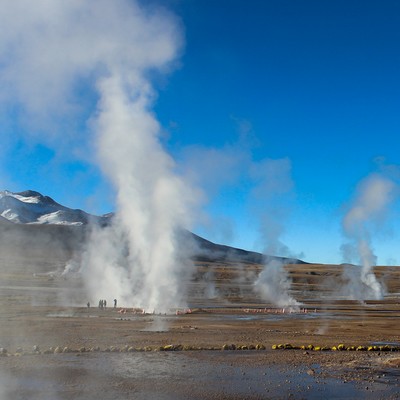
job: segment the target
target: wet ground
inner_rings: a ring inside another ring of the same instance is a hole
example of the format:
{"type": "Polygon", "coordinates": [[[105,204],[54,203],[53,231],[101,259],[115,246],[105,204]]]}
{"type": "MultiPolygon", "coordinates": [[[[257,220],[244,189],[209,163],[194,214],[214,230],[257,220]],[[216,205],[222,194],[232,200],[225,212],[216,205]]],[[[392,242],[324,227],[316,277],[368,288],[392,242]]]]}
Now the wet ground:
{"type": "MultiPolygon", "coordinates": [[[[86,307],[87,297],[79,282],[59,280],[45,274],[45,268],[39,262],[27,268],[26,263],[0,263],[0,348],[6,349],[6,355],[0,358],[0,400],[23,399],[112,399],[121,398],[144,399],[308,399],[332,398],[341,399],[399,399],[400,352],[362,351],[271,350],[273,344],[288,343],[296,347],[312,345],[331,348],[340,344],[347,346],[400,346],[399,322],[400,308],[397,295],[400,291],[400,268],[378,268],[377,273],[386,279],[388,290],[386,298],[380,301],[357,302],[334,298],[324,281],[340,274],[335,266],[305,265],[289,267],[293,282],[292,295],[302,302],[302,311],[290,312],[262,303],[250,294],[248,281],[241,285],[215,282],[216,288],[224,288],[226,296],[209,300],[191,297],[191,313],[179,315],[138,315],[128,308],[126,313],[119,313],[121,309],[86,307]],[[259,350],[221,350],[226,344],[250,349],[258,346],[259,350]],[[247,297],[231,297],[237,288],[240,293],[249,293],[247,297]],[[170,346],[183,351],[155,351],[170,346]],[[54,354],[56,349],[66,348],[73,352],[54,354]],[[40,346],[39,354],[31,355],[34,346],[40,346]],[[34,275],[35,265],[42,275],[34,275]]],[[[226,274],[236,266],[216,266],[226,274]]]]}
{"type": "Polygon", "coordinates": [[[353,379],[346,375],[346,368],[337,376],[314,361],[293,365],[278,360],[271,364],[270,355],[247,352],[240,353],[231,351],[220,353],[209,351],[197,352],[131,353],[99,353],[38,355],[15,357],[0,360],[0,370],[2,379],[0,399],[41,399],[46,400],[78,398],[87,400],[92,399],[114,399],[118,398],[171,400],[177,399],[320,399],[324,397],[331,399],[394,399],[399,398],[399,384],[397,370],[379,370],[371,380],[365,370],[352,369],[353,379]]]}

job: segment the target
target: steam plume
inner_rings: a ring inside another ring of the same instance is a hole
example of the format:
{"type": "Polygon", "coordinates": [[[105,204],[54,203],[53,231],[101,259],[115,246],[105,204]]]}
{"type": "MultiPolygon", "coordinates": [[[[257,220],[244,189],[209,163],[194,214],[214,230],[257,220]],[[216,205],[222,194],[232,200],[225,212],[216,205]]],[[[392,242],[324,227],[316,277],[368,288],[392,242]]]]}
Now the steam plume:
{"type": "MultiPolygon", "coordinates": [[[[261,237],[264,243],[265,249],[265,253],[283,256],[289,256],[289,248],[281,241],[281,237],[284,231],[284,221],[287,213],[288,201],[293,187],[293,183],[291,177],[291,165],[289,159],[282,159],[280,160],[264,160],[253,172],[257,185],[254,190],[254,194],[257,200],[258,215],[260,215],[261,221],[261,237]]],[[[278,259],[267,259],[263,269],[255,283],[255,290],[260,294],[263,299],[272,303],[280,307],[291,306],[295,306],[299,304],[289,293],[291,284],[291,280],[284,268],[283,262],[278,259]]]]}
{"type": "Polygon", "coordinates": [[[345,288],[346,295],[352,299],[358,300],[373,299],[381,299],[384,295],[384,287],[376,278],[373,271],[373,266],[376,265],[377,258],[373,251],[371,240],[371,234],[379,228],[389,205],[393,198],[395,187],[394,181],[375,172],[363,180],[359,186],[356,197],[344,217],[342,222],[344,234],[349,238],[349,242],[342,246],[342,251],[346,262],[350,262],[355,254],[360,265],[358,272],[354,273],[347,271],[345,278],[349,281],[345,288]]]}
{"type": "Polygon", "coordinates": [[[16,0],[0,10],[0,20],[4,34],[0,40],[1,67],[1,82],[4,88],[1,100],[3,104],[16,106],[22,117],[20,122],[30,134],[34,130],[37,139],[56,146],[62,141],[71,153],[81,146],[97,154],[97,163],[110,180],[116,191],[117,210],[112,227],[94,231],[93,238],[83,258],[81,269],[93,297],[102,298],[111,296],[129,304],[164,310],[180,302],[183,295],[179,283],[191,270],[180,261],[176,248],[177,235],[182,227],[189,227],[192,199],[188,194],[193,192],[175,172],[174,162],[164,150],[158,138],[160,128],[151,110],[155,97],[150,78],[168,72],[174,65],[182,43],[179,25],[176,19],[164,10],[152,8],[151,12],[134,0],[100,0],[38,1],[33,5],[29,0],[16,0]],[[65,132],[89,122],[90,129],[84,135],[65,132]],[[78,122],[70,123],[75,117],[78,122]]]}
{"type": "Polygon", "coordinates": [[[101,282],[97,279],[98,291],[109,292],[111,288],[122,301],[151,309],[164,310],[169,307],[180,305],[184,291],[180,282],[184,282],[190,271],[179,259],[177,240],[181,229],[188,226],[190,222],[188,205],[191,203],[189,187],[174,173],[174,163],[161,147],[157,137],[159,126],[147,109],[149,103],[148,82],[135,82],[132,89],[129,82],[124,83],[119,75],[102,80],[100,85],[101,99],[97,123],[100,155],[104,169],[116,186],[118,211],[112,228],[96,234],[87,255],[86,274],[100,276],[101,282]],[[109,242],[116,234],[119,240],[111,246],[106,245],[103,252],[98,250],[98,240],[109,242]],[[129,95],[133,90],[137,90],[135,101],[130,100],[129,95]],[[120,260],[125,250],[126,260],[120,260]]]}

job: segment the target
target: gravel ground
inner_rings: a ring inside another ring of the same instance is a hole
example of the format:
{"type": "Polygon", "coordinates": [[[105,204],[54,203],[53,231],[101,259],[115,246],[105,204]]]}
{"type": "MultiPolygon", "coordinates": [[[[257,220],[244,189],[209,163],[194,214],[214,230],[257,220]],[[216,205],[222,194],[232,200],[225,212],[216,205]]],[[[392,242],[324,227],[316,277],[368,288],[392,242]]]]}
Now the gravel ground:
{"type": "MultiPolygon", "coordinates": [[[[34,276],[16,262],[7,269],[0,270],[0,356],[0,400],[23,399],[110,399],[123,398],[146,399],[319,399],[323,397],[341,399],[399,399],[400,352],[385,352],[381,346],[400,346],[399,318],[400,308],[396,295],[389,296],[385,300],[361,303],[341,300],[328,300],[318,280],[325,276],[320,271],[322,266],[300,266],[293,270],[299,283],[305,277],[312,277],[313,297],[307,297],[305,290],[297,288],[303,295],[303,312],[288,313],[268,305],[246,302],[199,304],[193,301],[192,313],[180,315],[136,315],[129,308],[125,314],[114,308],[103,309],[82,307],[87,300],[82,289],[73,283],[53,280],[47,274],[34,276]],[[272,350],[272,345],[289,344],[293,347],[309,346],[324,347],[377,346],[374,351],[358,351],[272,350]],[[220,350],[233,346],[249,350],[220,350]],[[320,299],[315,295],[320,287],[320,299]]],[[[397,270],[392,268],[391,289],[398,291],[399,280],[397,270]]],[[[45,268],[40,263],[41,273],[45,273],[45,268]]],[[[386,270],[380,269],[382,277],[386,270]]]]}

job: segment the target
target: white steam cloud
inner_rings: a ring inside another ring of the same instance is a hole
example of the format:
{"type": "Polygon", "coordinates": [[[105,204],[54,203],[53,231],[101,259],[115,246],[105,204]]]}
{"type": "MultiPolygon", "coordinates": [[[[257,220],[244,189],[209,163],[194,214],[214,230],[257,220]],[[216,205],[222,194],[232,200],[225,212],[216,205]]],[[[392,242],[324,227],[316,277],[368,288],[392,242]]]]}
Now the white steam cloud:
{"type": "Polygon", "coordinates": [[[301,304],[290,295],[290,290],[292,281],[285,270],[283,262],[276,260],[270,260],[265,265],[258,278],[255,283],[255,289],[257,293],[259,293],[263,300],[267,301],[279,307],[295,307],[301,304]]]}
{"type": "MultiPolygon", "coordinates": [[[[280,256],[290,256],[289,248],[283,243],[281,238],[284,232],[285,221],[287,216],[293,187],[293,182],[291,178],[291,164],[288,158],[276,160],[265,160],[252,171],[257,184],[253,194],[256,200],[256,214],[260,216],[261,223],[260,226],[261,238],[264,244],[266,254],[280,256]]],[[[291,280],[284,266],[283,260],[278,258],[274,259],[267,259],[264,267],[255,283],[255,289],[261,296],[265,300],[280,307],[293,307],[299,304],[290,294],[291,280]]]]}
{"type": "Polygon", "coordinates": [[[111,296],[121,303],[165,311],[170,307],[180,305],[184,300],[184,292],[180,284],[191,272],[190,266],[185,265],[177,252],[177,242],[180,230],[190,224],[190,209],[194,202],[193,190],[177,175],[173,161],[159,143],[160,128],[151,110],[155,95],[150,78],[168,72],[176,61],[182,42],[179,25],[174,17],[161,9],[146,9],[135,0],[67,0],[38,0],[33,3],[27,0],[16,0],[1,8],[0,21],[3,33],[0,39],[0,81],[3,88],[0,100],[4,108],[15,106],[21,118],[20,123],[38,135],[39,140],[57,144],[61,142],[96,150],[98,164],[116,188],[117,210],[112,227],[95,231],[91,242],[83,257],[81,268],[93,298],[102,298],[111,296]],[[85,122],[89,128],[84,136],[69,132],[85,122]]]}
{"type": "MultiPolygon", "coordinates": [[[[292,205],[294,184],[291,175],[291,163],[289,158],[254,160],[250,143],[244,135],[249,135],[249,124],[241,121],[240,132],[241,136],[239,142],[226,145],[220,149],[195,146],[186,149],[182,162],[187,166],[186,170],[191,174],[191,180],[196,181],[198,185],[204,188],[206,193],[211,193],[220,198],[224,198],[224,190],[232,190],[240,187],[246,194],[232,208],[249,207],[242,212],[250,216],[249,223],[257,227],[258,231],[258,239],[256,244],[265,254],[293,258],[297,258],[282,241],[286,223],[292,205]]],[[[254,289],[264,300],[280,307],[297,305],[297,301],[290,296],[291,279],[284,267],[283,261],[278,258],[267,259],[263,269],[255,283],[254,289]]],[[[217,229],[225,228],[227,225],[214,217],[211,223],[217,225],[217,229]]],[[[240,274],[238,281],[246,282],[246,272],[240,274]]],[[[224,240],[230,239],[234,234],[222,236],[224,240]]],[[[225,208],[230,209],[232,204],[225,208]]],[[[230,220],[228,215],[225,220],[230,220]]]]}
{"type": "Polygon", "coordinates": [[[159,127],[153,116],[147,111],[149,96],[146,82],[134,82],[134,87],[130,88],[130,82],[121,82],[121,76],[113,76],[102,81],[100,85],[101,99],[97,124],[100,154],[103,168],[116,186],[118,211],[112,228],[97,232],[88,251],[85,266],[88,277],[97,275],[101,278],[95,280],[99,294],[111,292],[125,303],[165,312],[169,307],[182,305],[184,290],[180,283],[185,281],[191,270],[179,260],[178,245],[180,230],[190,224],[190,205],[194,199],[190,198],[192,192],[174,172],[174,163],[162,148],[158,140],[159,127]],[[110,247],[110,241],[115,235],[120,236],[119,240],[110,247]],[[98,241],[105,241],[104,252],[99,250],[98,241]],[[136,89],[134,102],[129,96],[136,89]],[[126,260],[120,260],[123,253],[126,260]]]}
{"type": "Polygon", "coordinates": [[[373,269],[377,262],[377,258],[373,251],[371,237],[374,232],[377,232],[383,221],[389,205],[393,201],[396,185],[392,180],[378,173],[374,173],[363,180],[358,187],[357,193],[349,209],[342,220],[343,230],[349,241],[341,247],[345,262],[352,262],[355,258],[360,267],[357,271],[345,270],[344,278],[348,282],[343,289],[344,293],[348,298],[361,301],[368,299],[382,299],[384,295],[384,288],[380,282],[376,279],[373,269]]]}

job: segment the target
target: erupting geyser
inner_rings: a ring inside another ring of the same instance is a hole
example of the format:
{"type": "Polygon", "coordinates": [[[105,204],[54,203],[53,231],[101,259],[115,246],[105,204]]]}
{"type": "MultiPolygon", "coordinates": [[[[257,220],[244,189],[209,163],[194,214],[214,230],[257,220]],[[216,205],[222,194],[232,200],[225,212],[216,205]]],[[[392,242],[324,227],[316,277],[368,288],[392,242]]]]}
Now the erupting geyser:
{"type": "MultiPolygon", "coordinates": [[[[263,171],[259,172],[261,179],[259,179],[258,186],[255,190],[261,222],[260,231],[265,248],[265,254],[283,255],[288,256],[290,253],[289,249],[280,239],[284,231],[284,221],[289,210],[285,209],[291,196],[293,188],[293,182],[291,176],[291,162],[287,159],[279,160],[266,160],[263,164],[263,171]]],[[[291,279],[284,267],[283,261],[276,259],[269,259],[268,255],[264,266],[254,285],[255,291],[260,295],[262,299],[279,307],[297,308],[300,304],[290,295],[291,279]]]]}
{"type": "Polygon", "coordinates": [[[291,284],[291,280],[286,271],[282,262],[275,260],[266,263],[255,284],[255,288],[259,295],[265,300],[279,307],[297,308],[300,304],[289,294],[291,284]]]}
{"type": "Polygon", "coordinates": [[[190,276],[190,262],[183,263],[178,252],[178,237],[183,247],[181,229],[189,225],[190,188],[173,172],[174,164],[172,160],[164,151],[157,138],[159,127],[152,115],[147,110],[151,98],[147,82],[133,82],[133,88],[129,82],[122,81],[120,76],[104,79],[101,83],[101,99],[97,124],[100,154],[103,168],[116,186],[118,210],[110,228],[95,231],[84,261],[86,277],[97,276],[93,281],[92,291],[99,290],[103,293],[109,292],[121,299],[122,303],[143,307],[147,310],[166,311],[171,307],[184,305],[184,283],[190,276]],[[134,92],[134,100],[130,99],[134,92]]]}
{"type": "Polygon", "coordinates": [[[357,254],[360,267],[356,270],[351,271],[350,269],[345,270],[344,277],[347,282],[342,290],[344,295],[350,299],[362,301],[369,299],[382,299],[385,293],[385,290],[381,283],[376,279],[373,268],[376,264],[377,257],[374,255],[371,244],[371,231],[376,231],[378,226],[382,219],[388,206],[393,199],[395,185],[393,181],[379,174],[375,173],[364,179],[359,186],[357,194],[350,208],[343,219],[343,231],[350,241],[341,247],[346,262],[351,261],[351,254],[357,254]]]}
{"type": "MultiPolygon", "coordinates": [[[[181,228],[190,228],[190,209],[194,201],[194,191],[175,171],[174,162],[164,149],[159,139],[160,127],[151,110],[156,96],[152,85],[153,78],[163,75],[173,68],[183,40],[177,19],[163,8],[153,6],[150,10],[137,0],[97,1],[67,0],[37,1],[17,0],[2,8],[0,19],[4,32],[0,40],[1,64],[1,82],[10,98],[6,99],[29,124],[29,130],[43,142],[55,148],[60,143],[69,144],[68,153],[97,152],[97,165],[109,179],[115,188],[117,208],[112,227],[95,230],[80,267],[92,299],[105,297],[118,298],[119,304],[166,311],[172,306],[183,306],[185,294],[182,283],[191,272],[190,263],[184,263],[176,247],[181,228]],[[74,135],[74,126],[80,127],[87,125],[86,135],[74,135]]],[[[186,247],[180,238],[179,248],[186,247]]]]}
{"type": "Polygon", "coordinates": [[[182,229],[190,224],[191,187],[174,172],[174,163],[159,141],[160,127],[151,111],[154,94],[147,76],[150,70],[163,70],[174,60],[180,44],[178,33],[172,20],[162,15],[148,17],[138,9],[131,24],[140,26],[144,29],[135,37],[129,38],[129,45],[122,50],[129,54],[127,62],[116,63],[110,62],[108,74],[98,80],[97,85],[100,95],[97,116],[94,123],[98,141],[100,166],[114,184],[117,195],[117,210],[112,227],[95,231],[83,262],[83,271],[92,293],[110,293],[120,299],[122,304],[132,305],[162,312],[166,312],[172,307],[185,305],[185,284],[191,273],[190,263],[182,261],[178,249],[178,238],[182,229]]]}

